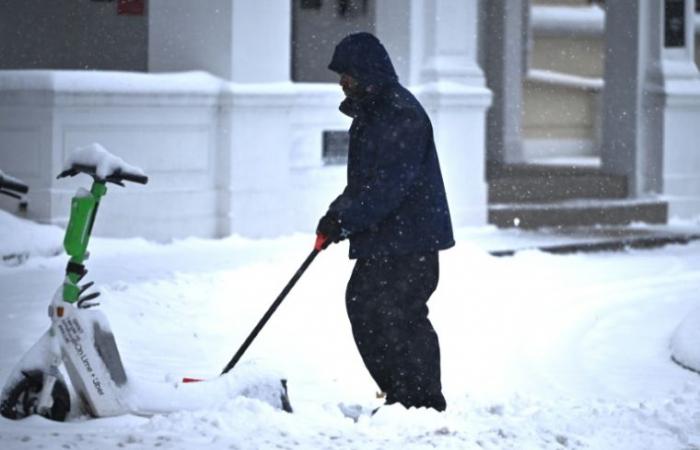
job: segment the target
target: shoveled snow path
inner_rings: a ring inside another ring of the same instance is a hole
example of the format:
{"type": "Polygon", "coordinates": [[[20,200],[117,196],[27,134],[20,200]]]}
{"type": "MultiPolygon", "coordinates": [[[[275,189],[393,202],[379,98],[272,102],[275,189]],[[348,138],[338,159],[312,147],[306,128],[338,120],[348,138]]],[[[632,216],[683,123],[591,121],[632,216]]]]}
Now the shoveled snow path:
{"type": "MultiPolygon", "coordinates": [[[[18,423],[0,419],[1,448],[261,448],[403,448],[500,448],[700,449],[700,377],[669,362],[668,342],[675,327],[696,304],[700,280],[700,246],[695,244],[652,251],[590,255],[555,256],[530,251],[511,258],[491,258],[465,241],[441,256],[441,285],[431,301],[431,316],[441,338],[445,392],[450,406],[445,414],[390,407],[356,424],[341,415],[338,402],[372,405],[374,388],[357,355],[344,312],[343,290],[352,265],[345,258],[346,248],[333,248],[319,256],[246,355],[288,376],[295,414],[289,415],[254,400],[236,398],[214,411],[184,412],[147,419],[132,416],[57,424],[35,417],[18,423]]],[[[311,236],[301,235],[267,241],[232,239],[217,241],[190,240],[164,246],[135,241],[95,240],[88,279],[96,280],[104,293],[102,299],[130,376],[156,380],[184,375],[215,376],[310,250],[311,236]]],[[[64,257],[46,259],[36,258],[17,268],[0,268],[5,325],[0,333],[0,383],[5,379],[13,364],[46,327],[45,306],[62,275],[64,257]]]]}

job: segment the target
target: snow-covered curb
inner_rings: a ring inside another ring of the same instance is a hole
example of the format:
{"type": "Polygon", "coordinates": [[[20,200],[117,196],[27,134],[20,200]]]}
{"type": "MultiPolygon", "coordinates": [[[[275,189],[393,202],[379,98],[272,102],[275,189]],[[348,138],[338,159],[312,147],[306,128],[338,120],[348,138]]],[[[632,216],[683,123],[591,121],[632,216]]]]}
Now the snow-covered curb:
{"type": "Polygon", "coordinates": [[[689,369],[700,372],[700,307],[689,314],[680,324],[674,332],[671,342],[671,352],[673,360],[679,364],[689,369]]]}

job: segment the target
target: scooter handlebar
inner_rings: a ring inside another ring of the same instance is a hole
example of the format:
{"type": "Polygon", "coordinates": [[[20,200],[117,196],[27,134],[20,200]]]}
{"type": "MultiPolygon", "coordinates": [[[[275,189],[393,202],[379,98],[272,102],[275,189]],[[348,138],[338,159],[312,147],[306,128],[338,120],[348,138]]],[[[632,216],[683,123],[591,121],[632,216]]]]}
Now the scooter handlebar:
{"type": "Polygon", "coordinates": [[[74,176],[79,173],[83,173],[91,176],[97,180],[114,183],[119,185],[123,185],[122,181],[128,181],[143,184],[148,184],[148,177],[144,175],[124,171],[120,169],[115,170],[114,172],[103,178],[97,175],[97,170],[96,166],[92,166],[79,164],[73,164],[70,168],[60,173],[57,178],[61,178],[70,176],[74,176]]]}
{"type": "Polygon", "coordinates": [[[148,183],[148,177],[144,175],[136,174],[125,172],[119,172],[119,177],[124,180],[141,184],[145,184],[144,185],[148,183]]]}
{"type": "Polygon", "coordinates": [[[16,179],[7,177],[0,175],[0,189],[5,189],[11,191],[18,192],[16,193],[26,194],[29,190],[28,186],[16,179]]]}

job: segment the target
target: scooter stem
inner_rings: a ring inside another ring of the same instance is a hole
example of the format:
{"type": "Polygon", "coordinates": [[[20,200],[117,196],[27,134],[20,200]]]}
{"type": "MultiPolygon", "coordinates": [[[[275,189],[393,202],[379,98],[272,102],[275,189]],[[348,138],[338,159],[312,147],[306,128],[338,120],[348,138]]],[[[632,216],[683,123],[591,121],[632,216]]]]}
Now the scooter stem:
{"type": "Polygon", "coordinates": [[[84,274],[83,262],[87,259],[87,248],[97,212],[101,199],[106,195],[107,189],[104,182],[94,181],[90,192],[84,190],[75,195],[72,199],[70,220],[65,233],[64,242],[64,247],[67,253],[71,257],[67,266],[67,281],[64,285],[63,292],[63,300],[69,303],[77,303],[80,293],[80,289],[77,284],[84,274]]]}

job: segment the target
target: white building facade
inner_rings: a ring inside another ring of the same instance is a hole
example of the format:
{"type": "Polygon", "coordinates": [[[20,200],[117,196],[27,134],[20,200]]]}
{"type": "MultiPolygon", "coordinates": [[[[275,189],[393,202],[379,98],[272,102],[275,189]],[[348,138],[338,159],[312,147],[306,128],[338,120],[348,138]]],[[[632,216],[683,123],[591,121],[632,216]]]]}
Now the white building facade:
{"type": "MultiPolygon", "coordinates": [[[[336,83],[315,71],[325,69],[338,38],[349,31],[372,30],[385,43],[402,81],[419,97],[432,119],[454,226],[474,226],[493,222],[505,227],[521,215],[525,224],[538,225],[523,206],[499,191],[528,190],[505,176],[511,165],[528,165],[522,133],[522,87],[527,75],[531,3],[526,0],[256,0],[210,0],[206,3],[177,0],[149,0],[139,29],[147,33],[145,62],[129,72],[62,70],[24,62],[0,71],[0,169],[26,181],[31,187],[25,215],[41,222],[62,224],[67,220],[70,196],[85,179],[55,180],[72,149],[97,142],[150,175],[148,186],[111,187],[95,227],[96,234],[108,236],[140,236],[160,240],[192,236],[215,237],[236,234],[258,237],[312,230],[328,204],[344,186],[345,166],[323,155],[327,133],[347,130],[350,120],[337,110],[343,94],[336,83]]],[[[700,141],[700,80],[694,60],[694,1],[682,0],[682,39],[667,41],[666,27],[679,26],[672,0],[607,2],[605,34],[606,50],[616,52],[615,64],[607,61],[602,85],[602,121],[597,171],[624,181],[624,189],[612,197],[632,209],[621,221],[642,220],[665,221],[669,215],[691,218],[700,214],[700,156],[691,143],[700,141]],[[613,85],[614,95],[604,94],[613,85]]],[[[579,200],[591,197],[585,188],[571,196],[546,200],[579,200]]],[[[532,199],[524,198],[525,205],[542,207],[532,199]]],[[[17,205],[4,201],[2,208],[13,210],[17,205]]],[[[585,174],[580,183],[598,181],[585,174]]],[[[605,204],[605,191],[594,197],[605,204]]],[[[603,217],[615,222],[615,213],[603,217]]]]}

